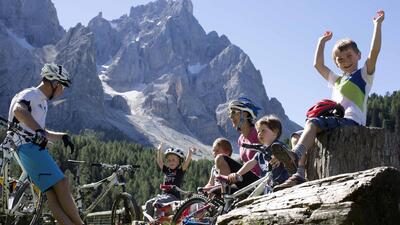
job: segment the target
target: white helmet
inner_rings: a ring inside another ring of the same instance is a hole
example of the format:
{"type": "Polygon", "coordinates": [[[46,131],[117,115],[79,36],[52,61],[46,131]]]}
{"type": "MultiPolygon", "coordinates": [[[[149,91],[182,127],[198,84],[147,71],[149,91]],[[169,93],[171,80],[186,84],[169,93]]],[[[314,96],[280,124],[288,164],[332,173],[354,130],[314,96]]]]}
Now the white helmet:
{"type": "Polygon", "coordinates": [[[181,159],[184,159],[185,158],[185,154],[184,154],[183,150],[182,150],[178,148],[168,148],[165,152],[165,154],[166,156],[170,154],[173,154],[177,156],[181,159]]]}
{"type": "Polygon", "coordinates": [[[45,78],[50,81],[58,81],[64,86],[69,87],[71,84],[70,76],[66,69],[65,70],[63,66],[52,63],[45,63],[41,71],[41,74],[42,78],[45,78]]]}
{"type": "Polygon", "coordinates": [[[252,120],[254,120],[257,118],[258,110],[260,110],[260,108],[254,105],[250,99],[243,97],[241,97],[236,100],[231,101],[229,104],[228,108],[231,109],[236,109],[242,111],[248,112],[250,115],[252,120]]]}

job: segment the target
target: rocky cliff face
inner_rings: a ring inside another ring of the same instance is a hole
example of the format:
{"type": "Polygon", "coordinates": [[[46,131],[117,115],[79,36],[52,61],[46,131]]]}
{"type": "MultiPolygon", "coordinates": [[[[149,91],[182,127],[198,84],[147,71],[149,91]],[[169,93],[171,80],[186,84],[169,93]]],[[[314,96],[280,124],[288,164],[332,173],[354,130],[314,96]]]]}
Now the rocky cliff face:
{"type": "Polygon", "coordinates": [[[64,29],[60,25],[57,16],[56,10],[51,0],[0,0],[0,21],[13,33],[20,38],[24,38],[30,45],[37,47],[41,47],[48,44],[55,44],[59,40],[60,40],[65,33],[64,29]]]}
{"type": "Polygon", "coordinates": [[[282,119],[285,136],[300,127],[291,121],[285,114],[282,106],[277,99],[269,98],[263,85],[261,74],[254,66],[249,57],[239,47],[232,44],[226,36],[220,36],[215,32],[206,33],[193,15],[193,6],[190,0],[165,1],[161,0],[137,7],[132,7],[129,14],[115,20],[109,21],[103,18],[101,13],[90,21],[88,28],[79,24],[64,34],[60,29],[53,4],[47,0],[23,1],[11,1],[0,0],[1,9],[10,8],[7,12],[13,11],[17,16],[0,16],[0,35],[3,35],[0,45],[7,46],[7,51],[1,49],[0,54],[5,55],[6,61],[0,63],[1,76],[13,77],[13,86],[10,90],[4,83],[0,88],[0,92],[8,94],[1,96],[3,108],[8,109],[8,99],[22,88],[33,85],[38,81],[39,70],[43,62],[53,61],[65,65],[73,78],[73,87],[67,90],[65,96],[52,104],[47,124],[57,129],[68,129],[76,132],[84,128],[97,128],[118,129],[137,141],[146,144],[162,141],[184,147],[191,145],[211,144],[216,137],[224,136],[234,141],[239,135],[232,127],[228,118],[226,106],[230,100],[243,96],[249,97],[264,110],[260,114],[274,113],[282,119]],[[34,16],[24,8],[36,1],[41,7],[40,19],[22,20],[34,16]],[[23,29],[29,25],[36,29],[23,29]],[[28,78],[21,79],[24,73],[28,78]],[[38,23],[44,26],[33,26],[38,23]]]}

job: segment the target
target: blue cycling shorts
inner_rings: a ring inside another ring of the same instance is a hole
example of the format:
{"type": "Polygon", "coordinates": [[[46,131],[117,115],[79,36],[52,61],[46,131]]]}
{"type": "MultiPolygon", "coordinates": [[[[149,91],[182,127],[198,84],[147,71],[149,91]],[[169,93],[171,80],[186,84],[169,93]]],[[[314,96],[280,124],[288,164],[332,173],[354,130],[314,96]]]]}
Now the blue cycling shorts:
{"type": "Polygon", "coordinates": [[[346,118],[341,118],[330,116],[328,117],[320,117],[310,118],[309,121],[313,123],[315,125],[319,127],[321,131],[330,130],[331,130],[338,127],[349,126],[359,126],[359,124],[353,120],[346,118]]]}
{"type": "Polygon", "coordinates": [[[37,145],[31,143],[27,143],[19,146],[17,150],[19,156],[22,164],[23,169],[27,172],[28,175],[35,185],[37,185],[42,193],[48,190],[58,182],[64,178],[64,175],[54,160],[49,154],[47,149],[42,149],[37,145]]]}

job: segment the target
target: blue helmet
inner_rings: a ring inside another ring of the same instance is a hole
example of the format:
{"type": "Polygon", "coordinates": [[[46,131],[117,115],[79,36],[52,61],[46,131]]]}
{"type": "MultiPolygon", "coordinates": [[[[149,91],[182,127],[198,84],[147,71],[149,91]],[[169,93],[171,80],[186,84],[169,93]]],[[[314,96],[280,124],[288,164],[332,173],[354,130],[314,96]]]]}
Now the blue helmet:
{"type": "Polygon", "coordinates": [[[230,110],[235,109],[242,111],[248,112],[250,114],[251,118],[253,121],[257,118],[258,112],[261,108],[257,107],[250,99],[243,97],[241,97],[236,100],[234,100],[230,102],[228,107],[230,110]]]}

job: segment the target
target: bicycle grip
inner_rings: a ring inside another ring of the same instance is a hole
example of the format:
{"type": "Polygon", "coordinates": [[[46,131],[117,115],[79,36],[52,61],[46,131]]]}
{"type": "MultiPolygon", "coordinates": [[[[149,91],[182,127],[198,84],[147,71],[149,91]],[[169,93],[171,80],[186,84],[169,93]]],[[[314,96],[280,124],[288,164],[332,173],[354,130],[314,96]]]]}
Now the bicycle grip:
{"type": "Polygon", "coordinates": [[[91,166],[94,167],[102,167],[102,164],[100,163],[92,163],[91,166]]]}

